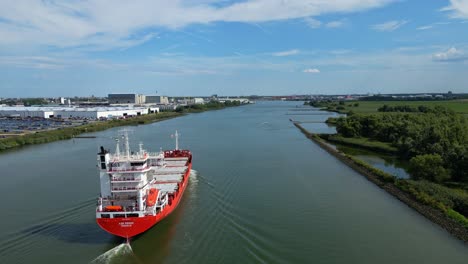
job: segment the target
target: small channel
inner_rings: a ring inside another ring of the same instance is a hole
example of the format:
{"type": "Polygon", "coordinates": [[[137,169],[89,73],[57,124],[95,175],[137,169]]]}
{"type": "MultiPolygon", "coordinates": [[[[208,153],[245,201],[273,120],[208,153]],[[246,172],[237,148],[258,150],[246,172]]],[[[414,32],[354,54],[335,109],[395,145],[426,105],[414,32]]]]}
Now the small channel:
{"type": "Polygon", "coordinates": [[[395,156],[387,155],[366,150],[354,148],[337,144],[336,147],[341,151],[349,155],[351,155],[365,162],[374,167],[392,175],[398,178],[405,179],[411,178],[411,176],[408,172],[409,162],[405,160],[399,159],[395,156]]]}
{"type": "MultiPolygon", "coordinates": [[[[412,178],[408,172],[409,162],[404,160],[399,159],[395,156],[387,155],[367,150],[355,148],[338,144],[333,144],[329,143],[329,145],[349,155],[351,155],[365,162],[374,167],[392,175],[398,178],[407,179],[412,178]]],[[[291,117],[292,120],[300,123],[303,128],[312,133],[323,134],[337,134],[336,127],[324,122],[330,117],[336,117],[345,116],[337,113],[321,111],[325,115],[299,115],[291,117]]],[[[303,112],[310,111],[310,108],[303,107],[303,112]]],[[[292,113],[302,113],[299,109],[292,113]]]]}

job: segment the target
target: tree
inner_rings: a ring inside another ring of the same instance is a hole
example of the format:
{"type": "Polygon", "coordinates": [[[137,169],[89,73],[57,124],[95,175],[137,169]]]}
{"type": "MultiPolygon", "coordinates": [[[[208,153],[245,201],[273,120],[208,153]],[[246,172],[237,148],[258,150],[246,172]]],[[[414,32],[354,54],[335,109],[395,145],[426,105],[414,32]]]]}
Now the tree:
{"type": "Polygon", "coordinates": [[[420,155],[411,158],[410,162],[410,166],[409,170],[412,176],[417,179],[425,179],[430,181],[439,182],[439,183],[450,179],[449,173],[443,166],[443,160],[441,156],[437,154],[426,154],[420,155]]]}

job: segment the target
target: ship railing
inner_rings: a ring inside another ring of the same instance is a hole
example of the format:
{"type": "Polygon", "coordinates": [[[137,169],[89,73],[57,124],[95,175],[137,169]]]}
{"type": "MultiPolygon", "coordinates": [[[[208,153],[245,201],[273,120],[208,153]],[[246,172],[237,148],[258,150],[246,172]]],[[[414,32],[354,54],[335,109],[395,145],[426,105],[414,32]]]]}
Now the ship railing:
{"type": "Polygon", "coordinates": [[[106,211],[96,211],[96,217],[99,218],[123,218],[140,217],[144,216],[145,212],[146,211],[114,211],[110,212],[106,211]]]}
{"type": "Polygon", "coordinates": [[[101,210],[99,206],[96,208],[96,212],[104,213],[102,212],[109,213],[124,212],[131,213],[142,212],[137,206],[135,207],[128,206],[126,207],[122,207],[122,210],[106,210],[104,206],[102,210],[101,210]]]}
{"type": "Polygon", "coordinates": [[[105,202],[109,201],[110,202],[115,201],[136,201],[138,197],[137,195],[108,195],[110,196],[102,197],[98,197],[98,200],[101,200],[105,202]]]}
{"type": "Polygon", "coordinates": [[[163,153],[159,152],[148,152],[148,157],[151,158],[155,158],[164,157],[164,155],[160,155],[163,153]]]}
{"type": "Polygon", "coordinates": [[[102,198],[104,199],[98,200],[98,205],[99,203],[101,204],[97,206],[96,211],[99,212],[111,212],[109,213],[116,212],[137,212],[141,211],[136,200],[137,199],[106,199],[102,198]],[[109,209],[105,208],[109,206],[119,206],[122,208],[119,210],[115,210],[115,208],[109,209]]]}
{"type": "Polygon", "coordinates": [[[143,180],[133,177],[123,177],[125,178],[117,177],[112,177],[111,180],[112,183],[123,183],[128,182],[130,183],[135,182],[133,183],[137,182],[141,182],[143,180]]]}
{"type": "Polygon", "coordinates": [[[126,155],[114,155],[116,154],[110,155],[110,159],[113,161],[131,161],[144,160],[148,158],[148,153],[144,152],[146,153],[140,154],[133,154],[127,157],[126,155]]]}
{"type": "Polygon", "coordinates": [[[151,167],[143,166],[133,166],[129,167],[109,167],[108,171],[106,172],[139,172],[147,170],[151,169],[149,168],[151,167]]]}
{"type": "Polygon", "coordinates": [[[137,186],[122,186],[118,187],[113,187],[110,189],[114,192],[131,192],[140,190],[143,187],[137,186]]]}

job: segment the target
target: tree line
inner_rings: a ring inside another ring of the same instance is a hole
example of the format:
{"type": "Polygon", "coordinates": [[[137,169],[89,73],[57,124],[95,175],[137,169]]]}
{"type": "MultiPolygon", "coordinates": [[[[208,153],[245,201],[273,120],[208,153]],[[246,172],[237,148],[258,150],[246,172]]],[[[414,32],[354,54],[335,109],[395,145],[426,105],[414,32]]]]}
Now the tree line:
{"type": "Polygon", "coordinates": [[[208,102],[204,104],[195,104],[183,106],[179,106],[176,108],[176,112],[197,111],[203,111],[211,109],[220,109],[226,107],[237,106],[241,105],[241,102],[236,100],[232,101],[228,101],[222,102],[212,100],[212,101],[208,102]]]}
{"type": "Polygon", "coordinates": [[[444,107],[438,106],[433,108],[425,107],[415,113],[398,112],[394,113],[366,114],[368,115],[355,114],[337,119],[336,124],[337,132],[345,137],[363,137],[390,143],[398,149],[399,155],[410,160],[410,172],[415,179],[421,178],[437,182],[451,181],[468,182],[468,123],[466,118],[444,107]]]}
{"type": "Polygon", "coordinates": [[[401,105],[391,106],[384,104],[383,106],[378,108],[378,112],[411,112],[416,113],[414,112],[425,113],[437,113],[446,112],[448,109],[444,107],[440,106],[430,107],[422,105],[415,107],[407,105],[401,105]]]}

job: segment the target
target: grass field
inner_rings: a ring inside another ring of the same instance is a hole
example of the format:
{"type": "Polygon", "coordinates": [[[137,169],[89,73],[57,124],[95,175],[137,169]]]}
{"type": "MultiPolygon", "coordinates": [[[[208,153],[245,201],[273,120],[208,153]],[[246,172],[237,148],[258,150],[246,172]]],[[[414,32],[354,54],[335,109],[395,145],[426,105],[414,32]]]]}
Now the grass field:
{"type": "Polygon", "coordinates": [[[458,113],[468,115],[468,100],[455,100],[453,101],[363,101],[345,102],[345,112],[350,111],[350,110],[356,113],[373,113],[377,112],[377,109],[385,104],[391,106],[402,105],[406,105],[414,107],[417,107],[422,105],[432,107],[438,105],[448,108],[458,113]],[[355,107],[354,104],[359,103],[359,106],[355,107]]]}

